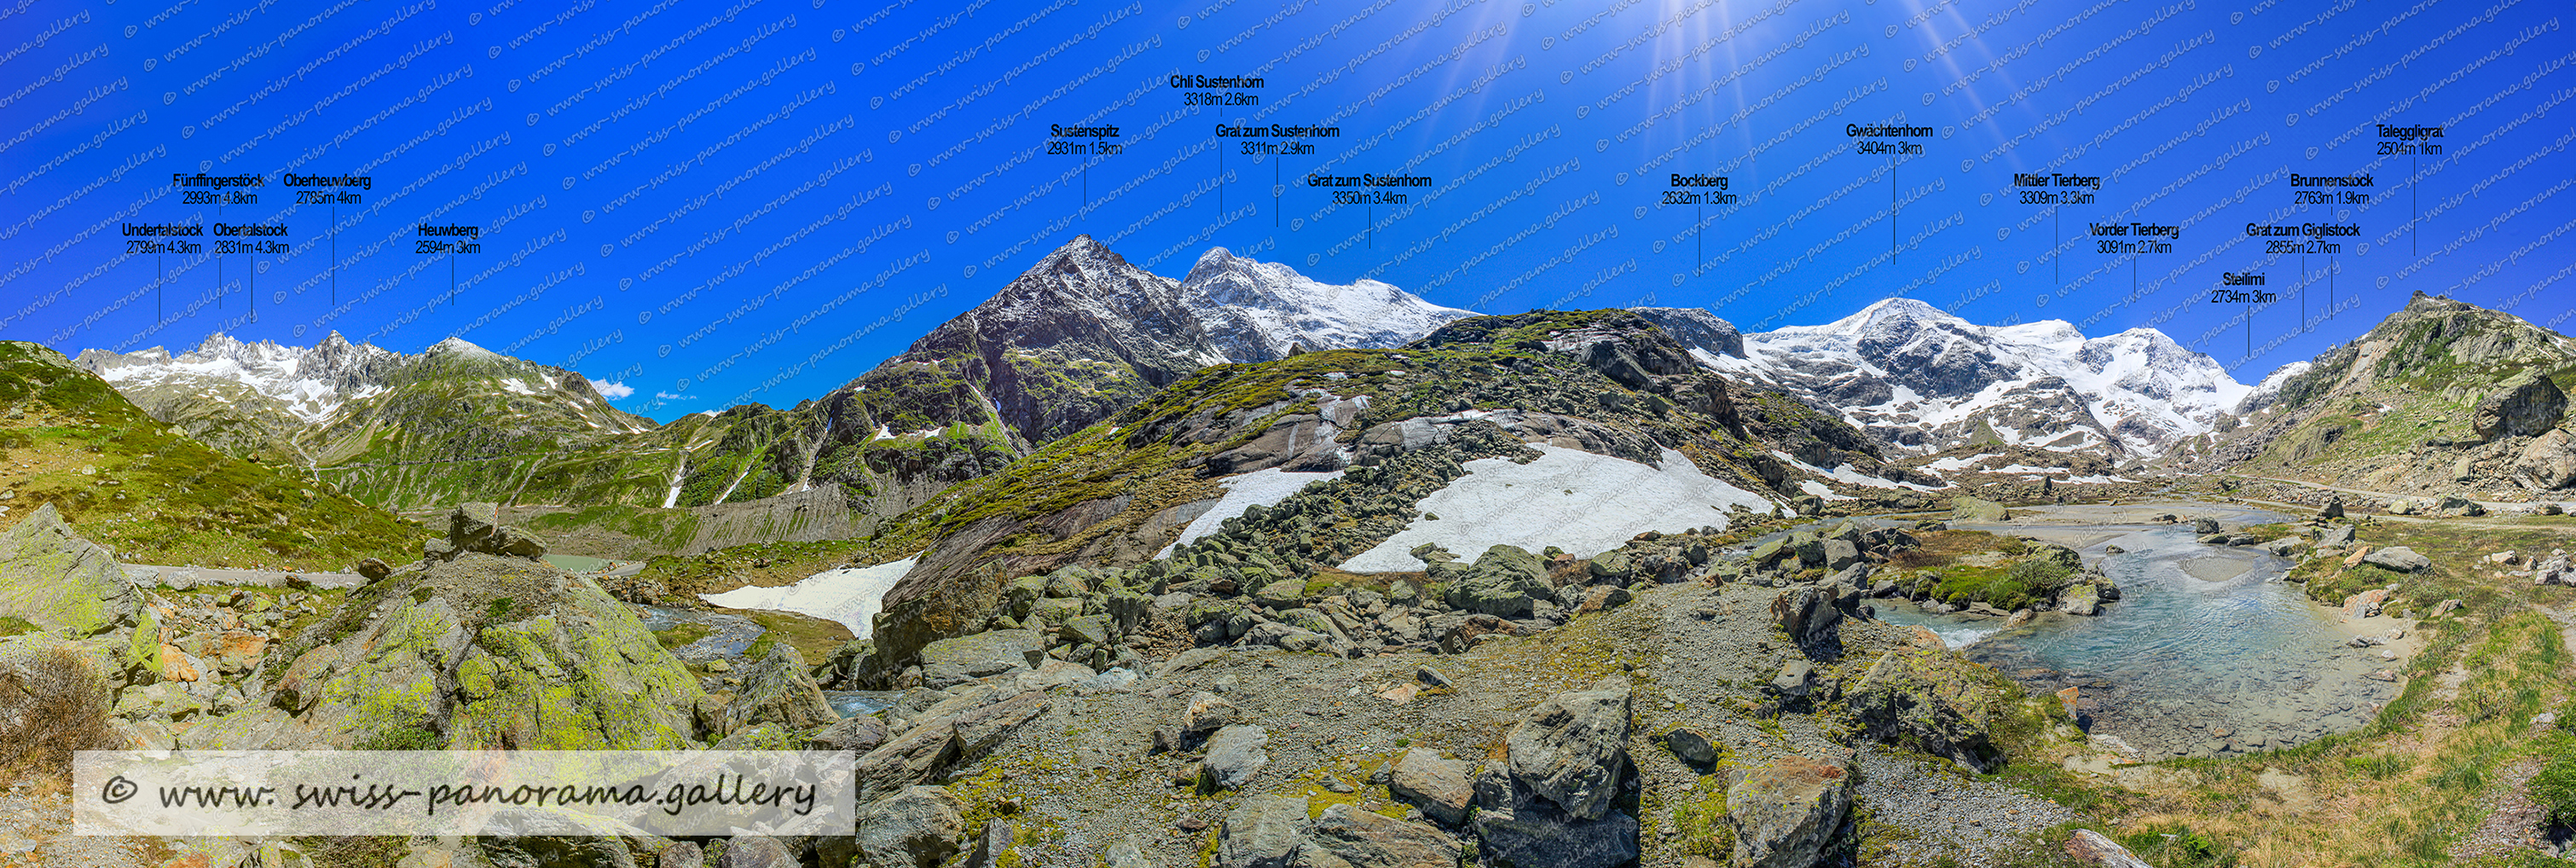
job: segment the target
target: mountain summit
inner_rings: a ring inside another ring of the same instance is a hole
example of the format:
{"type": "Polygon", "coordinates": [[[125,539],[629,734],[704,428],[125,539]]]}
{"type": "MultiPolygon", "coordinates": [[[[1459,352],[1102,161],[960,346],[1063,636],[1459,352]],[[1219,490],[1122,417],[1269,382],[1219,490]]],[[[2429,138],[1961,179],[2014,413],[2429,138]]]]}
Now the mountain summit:
{"type": "Polygon", "coordinates": [[[1471,312],[1435,305],[1387,284],[1369,280],[1335,286],[1307,278],[1284,264],[1260,262],[1212,247],[1180,282],[1146,272],[1086,234],[1045,256],[983,303],[936,328],[886,365],[911,364],[945,368],[984,391],[1024,448],[1041,445],[1105,418],[1206,365],[1281,359],[1293,349],[1386,348],[1400,345],[1471,312]]]}
{"type": "Polygon", "coordinates": [[[2209,431],[2251,391],[2206,354],[2190,351],[2154,329],[2142,328],[2091,339],[2063,319],[1994,327],[1976,325],[1913,298],[1890,298],[1834,322],[1745,335],[1741,358],[1701,351],[1704,364],[1775,386],[1832,411],[1902,448],[1929,453],[1981,441],[2131,457],[2156,456],[2178,440],[2209,431]]]}

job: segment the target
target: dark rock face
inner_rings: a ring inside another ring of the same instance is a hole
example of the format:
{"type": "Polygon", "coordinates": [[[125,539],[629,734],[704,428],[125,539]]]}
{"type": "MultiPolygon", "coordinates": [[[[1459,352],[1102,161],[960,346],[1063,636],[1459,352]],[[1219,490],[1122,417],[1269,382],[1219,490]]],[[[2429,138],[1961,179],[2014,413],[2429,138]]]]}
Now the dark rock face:
{"type": "Polygon", "coordinates": [[[2536,371],[2529,371],[2505,383],[2495,392],[2480,403],[2473,418],[2473,427],[2481,437],[2489,439],[2506,436],[2535,436],[2554,430],[2565,415],[2567,399],[2563,391],[2547,377],[2536,371]]]}
{"type": "Polygon", "coordinates": [[[1629,310],[1659,327],[1686,347],[1702,350],[1715,355],[1743,358],[1745,354],[1742,335],[1734,325],[1702,308],[1638,307],[1629,310]]]}
{"type": "Polygon", "coordinates": [[[424,546],[424,557],[435,560],[450,560],[469,552],[532,560],[542,559],[548,548],[541,538],[520,528],[499,524],[497,505],[490,503],[467,503],[457,506],[449,515],[445,540],[433,540],[424,546]]]}

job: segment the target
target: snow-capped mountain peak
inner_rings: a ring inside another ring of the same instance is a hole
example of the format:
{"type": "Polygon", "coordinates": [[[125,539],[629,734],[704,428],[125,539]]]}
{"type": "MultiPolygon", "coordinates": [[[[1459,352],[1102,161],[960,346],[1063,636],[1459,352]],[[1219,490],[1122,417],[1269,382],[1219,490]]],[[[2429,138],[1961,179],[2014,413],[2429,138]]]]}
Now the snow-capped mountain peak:
{"type": "Polygon", "coordinates": [[[1328,284],[1306,277],[1285,264],[1256,261],[1215,246],[1201,256],[1180,284],[1181,301],[1209,323],[1210,337],[1231,361],[1252,361],[1282,357],[1293,345],[1309,349],[1396,346],[1428,333],[1449,321],[1474,315],[1468,311],[1436,305],[1386,283],[1365,279],[1343,285],[1328,284]]]}
{"type": "Polygon", "coordinates": [[[2208,431],[2252,389],[2236,381],[2211,357],[2186,349],[2155,329],[2136,329],[2092,339],[2063,319],[1997,326],[1978,325],[1911,298],[1889,298],[1822,326],[1793,326],[1745,336],[1746,359],[1702,359],[1713,367],[1783,388],[1903,448],[1929,453],[1983,438],[2066,451],[2098,451],[2130,456],[2153,456],[2180,438],[2208,431]]]}
{"type": "Polygon", "coordinates": [[[90,349],[82,353],[77,362],[128,394],[156,387],[177,389],[228,381],[278,401],[284,411],[306,422],[318,422],[328,417],[355,392],[377,383],[382,370],[400,357],[393,352],[365,344],[351,344],[335,332],[322,345],[312,348],[285,347],[270,341],[246,343],[223,333],[209,336],[196,348],[175,357],[159,346],[129,355],[90,349]]]}

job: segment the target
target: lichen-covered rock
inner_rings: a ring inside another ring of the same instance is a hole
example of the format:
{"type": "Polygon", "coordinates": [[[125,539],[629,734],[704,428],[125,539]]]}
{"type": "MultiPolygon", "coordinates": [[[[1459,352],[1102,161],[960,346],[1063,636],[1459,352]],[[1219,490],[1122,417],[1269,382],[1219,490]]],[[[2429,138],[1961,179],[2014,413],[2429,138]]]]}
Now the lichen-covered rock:
{"type": "Polygon", "coordinates": [[[764,723],[774,723],[793,730],[803,730],[828,725],[838,719],[816,683],[808,674],[808,669],[800,653],[789,642],[774,642],[766,655],[743,674],[741,687],[725,710],[727,731],[764,723]]]}
{"type": "Polygon", "coordinates": [[[1844,698],[1869,738],[1952,759],[1981,774],[1999,768],[2006,758],[1988,733],[2000,704],[2009,701],[2003,688],[1969,662],[1936,649],[1900,649],[1883,653],[1866,674],[1848,689],[1844,698]]]}
{"type": "Polygon", "coordinates": [[[316,743],[345,747],[369,744],[438,745],[462,749],[674,749],[689,746],[698,732],[693,712],[704,695],[695,678],[648,632],[634,614],[588,579],[530,560],[467,552],[452,560],[408,568],[354,591],[340,612],[309,627],[266,656],[275,688],[269,704],[292,710],[316,732],[316,743]]]}
{"type": "Polygon", "coordinates": [[[1727,793],[1727,820],[1735,829],[1734,864],[1746,868],[1804,868],[1817,864],[1823,849],[1843,822],[1850,805],[1853,776],[1845,766],[1789,754],[1755,769],[1730,787],[1727,793]]]}
{"type": "Polygon", "coordinates": [[[1812,585],[1801,585],[1790,588],[1776,597],[1771,606],[1771,613],[1774,620],[1803,651],[1819,659],[1831,660],[1839,657],[1842,650],[1838,626],[1841,616],[1834,604],[1835,598],[1831,591],[1812,585]]]}
{"type": "Polygon", "coordinates": [[[878,868],[934,868],[961,850],[958,842],[965,834],[964,803],[942,786],[910,786],[900,792],[861,807],[856,824],[857,847],[864,864],[878,868]]]}
{"type": "Polygon", "coordinates": [[[2390,546],[2371,551],[2363,558],[2364,562],[2401,572],[2415,572],[2430,568],[2433,564],[2429,558],[2403,546],[2390,546]]]}
{"type": "Polygon", "coordinates": [[[929,643],[920,650],[921,663],[925,669],[945,664],[954,667],[970,678],[980,678],[1035,666],[1034,660],[1043,654],[1047,643],[1037,633],[1026,630],[994,630],[929,643]]]}
{"type": "Polygon", "coordinates": [[[1245,800],[1228,813],[1220,830],[1216,864],[1222,868],[1288,868],[1301,840],[1302,833],[1309,820],[1307,799],[1276,796],[1255,796],[1245,800]]]}
{"type": "Polygon", "coordinates": [[[2010,513],[2003,505],[1987,500],[1969,496],[1958,496],[1951,499],[1953,519],[1978,522],[1997,522],[2009,519],[2010,513]]]}
{"type": "Polygon", "coordinates": [[[0,616],[18,617],[43,628],[79,638],[138,623],[142,610],[142,594],[107,550],[79,536],[64,522],[51,503],[46,503],[0,535],[0,616]]]}
{"type": "Polygon", "coordinates": [[[1470,612],[1515,619],[1529,617],[1534,599],[1549,595],[1552,590],[1544,565],[1536,556],[1524,550],[1506,545],[1496,545],[1450,582],[1446,599],[1450,607],[1470,612]]]}
{"type": "Polygon", "coordinates": [[[1308,827],[1291,863],[1299,868],[1456,868],[1460,859],[1460,846],[1436,828],[1365,811],[1354,811],[1348,802],[1327,807],[1308,827]]]}
{"type": "Polygon", "coordinates": [[[1629,705],[1633,687],[1624,675],[1613,674],[1584,690],[1558,694],[1537,706],[1505,736],[1510,771],[1517,780],[1577,818],[1598,819],[1606,815],[1618,791],[1625,760],[1625,743],[1630,726],[1629,705]]]}
{"type": "Polygon", "coordinates": [[[1426,815],[1444,823],[1457,823],[1463,819],[1474,794],[1469,774],[1471,769],[1466,761],[1442,757],[1433,749],[1417,747],[1406,751],[1393,765],[1389,782],[1390,791],[1395,796],[1420,807],[1426,815]]]}
{"type": "Polygon", "coordinates": [[[1207,740],[1207,753],[1203,766],[1209,786],[1218,790],[1238,790],[1270,761],[1267,751],[1268,731],[1258,726],[1237,724],[1221,728],[1207,740]]]}
{"type": "Polygon", "coordinates": [[[1480,809],[1473,818],[1482,850],[1514,865],[1554,868],[1607,868],[1634,863],[1639,855],[1637,820],[1625,812],[1609,811],[1601,818],[1588,820],[1571,816],[1546,801],[1528,800],[1513,806],[1480,809]]]}

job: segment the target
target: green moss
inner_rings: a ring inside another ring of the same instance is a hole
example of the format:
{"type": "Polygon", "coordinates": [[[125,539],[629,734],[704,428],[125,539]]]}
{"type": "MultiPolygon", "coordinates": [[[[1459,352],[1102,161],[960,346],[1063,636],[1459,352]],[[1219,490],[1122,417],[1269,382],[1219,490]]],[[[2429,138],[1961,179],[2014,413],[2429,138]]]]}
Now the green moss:
{"type": "Polygon", "coordinates": [[[1673,827],[1681,833],[1677,843],[1681,852],[1721,861],[1731,857],[1735,841],[1733,825],[1729,819],[1723,776],[1714,774],[1700,776],[1671,807],[1673,827]]]}
{"type": "Polygon", "coordinates": [[[712,633],[712,628],[699,623],[682,623],[666,629],[653,632],[659,645],[668,648],[677,648],[691,644],[712,633]]]}

